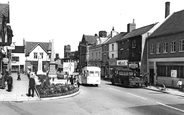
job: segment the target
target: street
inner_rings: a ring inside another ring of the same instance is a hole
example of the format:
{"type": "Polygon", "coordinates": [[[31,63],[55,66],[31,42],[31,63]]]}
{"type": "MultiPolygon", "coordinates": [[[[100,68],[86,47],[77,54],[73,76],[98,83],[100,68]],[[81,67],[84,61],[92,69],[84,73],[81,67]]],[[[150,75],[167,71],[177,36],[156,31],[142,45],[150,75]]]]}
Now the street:
{"type": "Polygon", "coordinates": [[[73,97],[53,100],[43,101],[16,102],[0,102],[0,115],[62,115],[118,115],[184,115],[184,97],[171,95],[169,94],[154,91],[141,88],[127,88],[117,85],[111,85],[111,83],[107,81],[103,81],[99,87],[88,85],[83,85],[79,88],[81,92],[77,95],[73,97]]]}

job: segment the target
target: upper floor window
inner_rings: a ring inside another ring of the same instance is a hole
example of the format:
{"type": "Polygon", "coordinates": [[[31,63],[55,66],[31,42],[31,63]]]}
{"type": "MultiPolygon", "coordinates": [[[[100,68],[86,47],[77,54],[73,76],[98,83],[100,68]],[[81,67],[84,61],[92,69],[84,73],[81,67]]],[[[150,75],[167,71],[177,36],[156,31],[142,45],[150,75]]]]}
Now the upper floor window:
{"type": "Polygon", "coordinates": [[[132,48],[136,48],[136,40],[133,40],[132,43],[132,48]]]}
{"type": "Polygon", "coordinates": [[[104,48],[104,51],[107,51],[107,46],[105,44],[104,48]]]}
{"type": "Polygon", "coordinates": [[[34,52],[34,59],[37,59],[38,57],[37,52],[34,52]]]}
{"type": "Polygon", "coordinates": [[[99,53],[99,60],[100,58],[100,51],[99,53]]]}
{"type": "Polygon", "coordinates": [[[98,58],[98,53],[96,51],[96,61],[98,58]]]}
{"type": "Polygon", "coordinates": [[[114,58],[114,54],[112,54],[112,58],[114,58]]]}
{"type": "Polygon", "coordinates": [[[184,40],[180,40],[179,43],[179,51],[184,51],[184,40]]]}
{"type": "Polygon", "coordinates": [[[160,43],[157,43],[157,46],[156,53],[159,54],[161,53],[161,47],[160,43]]]}
{"type": "Polygon", "coordinates": [[[17,56],[13,56],[11,60],[13,61],[11,62],[19,62],[19,57],[17,56]]]}
{"type": "Polygon", "coordinates": [[[154,54],[155,48],[154,49],[154,44],[151,44],[150,49],[150,54],[154,54]]]}
{"type": "Polygon", "coordinates": [[[40,53],[40,58],[43,59],[43,53],[40,53]]]}
{"type": "Polygon", "coordinates": [[[176,43],[177,42],[173,41],[171,43],[171,53],[176,52],[176,43]]]}
{"type": "Polygon", "coordinates": [[[168,44],[169,43],[165,42],[163,44],[163,53],[167,53],[168,51],[168,44]]]}
{"type": "Polygon", "coordinates": [[[112,51],[114,51],[114,44],[112,44],[112,51]]]}

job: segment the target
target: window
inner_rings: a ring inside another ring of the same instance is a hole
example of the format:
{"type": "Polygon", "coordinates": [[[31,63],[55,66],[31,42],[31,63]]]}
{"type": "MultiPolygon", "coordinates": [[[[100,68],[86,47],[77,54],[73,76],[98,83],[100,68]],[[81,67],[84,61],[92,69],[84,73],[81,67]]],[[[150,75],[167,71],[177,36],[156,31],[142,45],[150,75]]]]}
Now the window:
{"type": "Polygon", "coordinates": [[[132,48],[136,48],[136,40],[133,40],[132,43],[132,48]]]}
{"type": "Polygon", "coordinates": [[[161,47],[160,43],[157,43],[157,46],[156,53],[159,54],[161,53],[161,47]]]}
{"type": "Polygon", "coordinates": [[[36,52],[34,52],[34,59],[37,59],[38,57],[36,52]]]}
{"type": "Polygon", "coordinates": [[[114,51],[114,44],[112,44],[112,51],[114,51]]]}
{"type": "Polygon", "coordinates": [[[40,53],[40,58],[43,59],[43,53],[40,53]]]}
{"type": "Polygon", "coordinates": [[[154,54],[154,49],[155,51],[154,44],[151,44],[150,49],[150,54],[154,54]]]}
{"type": "Polygon", "coordinates": [[[100,51],[99,53],[99,61],[100,59],[100,51]]]}
{"type": "Polygon", "coordinates": [[[180,40],[179,43],[179,51],[184,51],[184,40],[180,40]]]}
{"type": "Polygon", "coordinates": [[[96,51],[96,61],[98,58],[98,53],[96,51]]]}
{"type": "Polygon", "coordinates": [[[92,61],[93,59],[93,52],[92,54],[92,61]]]}
{"type": "Polygon", "coordinates": [[[163,47],[163,53],[167,53],[168,51],[168,43],[164,42],[163,47]]]}
{"type": "Polygon", "coordinates": [[[172,42],[171,43],[171,53],[177,52],[176,51],[176,42],[174,41],[172,42]]]}
{"type": "Polygon", "coordinates": [[[112,58],[114,58],[114,54],[112,54],[112,58]]]}
{"type": "Polygon", "coordinates": [[[19,62],[19,57],[15,57],[17,56],[13,57],[12,57],[11,61],[12,59],[12,62],[19,62]]]}

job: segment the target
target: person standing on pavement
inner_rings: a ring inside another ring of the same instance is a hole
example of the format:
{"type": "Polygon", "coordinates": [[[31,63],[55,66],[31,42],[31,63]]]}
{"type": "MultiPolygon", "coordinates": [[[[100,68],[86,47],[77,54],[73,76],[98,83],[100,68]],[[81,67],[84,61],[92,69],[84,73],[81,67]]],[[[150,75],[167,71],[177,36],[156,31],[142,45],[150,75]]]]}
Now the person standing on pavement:
{"type": "Polygon", "coordinates": [[[20,76],[20,72],[18,70],[17,75],[18,76],[17,80],[21,80],[20,76]]]}
{"type": "Polygon", "coordinates": [[[34,75],[31,71],[30,76],[29,83],[29,87],[27,96],[31,96],[34,97],[35,83],[34,75]],[[32,91],[32,95],[31,93],[32,91]]]}
{"type": "Polygon", "coordinates": [[[177,84],[178,87],[179,85],[179,90],[182,90],[182,80],[180,79],[177,84]]]}
{"type": "Polygon", "coordinates": [[[10,92],[12,89],[13,83],[13,79],[11,75],[8,75],[7,82],[8,87],[7,91],[10,92]]]}

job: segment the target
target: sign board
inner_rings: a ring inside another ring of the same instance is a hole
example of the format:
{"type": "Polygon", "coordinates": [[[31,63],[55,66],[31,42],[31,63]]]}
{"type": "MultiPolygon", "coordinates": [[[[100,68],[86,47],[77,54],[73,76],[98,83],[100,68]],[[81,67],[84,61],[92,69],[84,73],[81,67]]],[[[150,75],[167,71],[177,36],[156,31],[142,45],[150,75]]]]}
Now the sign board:
{"type": "Polygon", "coordinates": [[[7,58],[3,58],[3,61],[6,65],[9,61],[9,59],[7,58]]]}
{"type": "Polygon", "coordinates": [[[129,68],[135,69],[139,67],[138,64],[134,63],[135,64],[129,64],[129,68]]]}
{"type": "Polygon", "coordinates": [[[128,60],[117,60],[117,65],[121,65],[126,66],[128,65],[128,60]]]}
{"type": "Polygon", "coordinates": [[[171,77],[177,77],[177,70],[171,70],[171,77]]]}
{"type": "Polygon", "coordinates": [[[67,73],[72,74],[74,71],[74,62],[63,62],[63,71],[65,72],[69,72],[67,73]]]}

